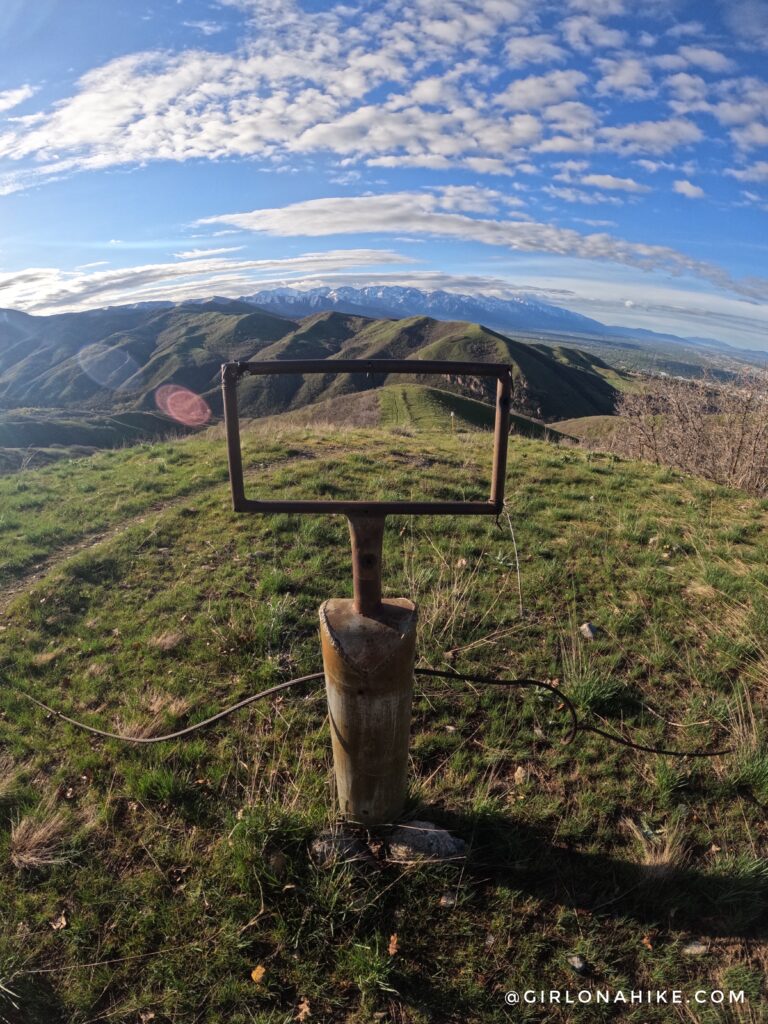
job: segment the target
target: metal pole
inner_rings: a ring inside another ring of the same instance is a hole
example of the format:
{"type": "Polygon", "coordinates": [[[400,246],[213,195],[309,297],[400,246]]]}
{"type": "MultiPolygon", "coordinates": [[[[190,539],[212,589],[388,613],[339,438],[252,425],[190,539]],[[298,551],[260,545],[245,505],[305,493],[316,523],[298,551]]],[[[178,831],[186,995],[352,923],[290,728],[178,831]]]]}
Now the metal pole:
{"type": "Polygon", "coordinates": [[[382,550],[385,521],[384,516],[368,517],[349,516],[349,524],[352,552],[354,608],[361,615],[375,617],[380,610],[382,589],[382,550]]]}
{"type": "Polygon", "coordinates": [[[497,391],[493,467],[490,499],[498,515],[502,511],[504,498],[506,462],[510,424],[511,392],[511,374],[508,369],[504,374],[500,375],[497,382],[497,391]]]}
{"type": "Polygon", "coordinates": [[[234,511],[241,511],[245,509],[246,502],[244,485],[237,399],[237,386],[239,375],[236,364],[223,364],[221,373],[225,427],[227,441],[229,474],[234,511]]]}

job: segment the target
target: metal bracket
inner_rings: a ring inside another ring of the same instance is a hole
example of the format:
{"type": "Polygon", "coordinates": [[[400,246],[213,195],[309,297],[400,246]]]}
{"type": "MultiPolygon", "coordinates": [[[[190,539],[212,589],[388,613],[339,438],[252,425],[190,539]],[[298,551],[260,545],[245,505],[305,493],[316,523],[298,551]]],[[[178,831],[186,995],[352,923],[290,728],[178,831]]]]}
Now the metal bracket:
{"type": "Polygon", "coordinates": [[[226,363],[221,372],[232,500],[234,511],[266,514],[286,512],[299,514],[340,513],[358,519],[364,517],[381,517],[391,514],[426,515],[499,515],[503,507],[511,397],[511,369],[507,364],[414,360],[290,360],[226,363]],[[244,375],[313,374],[329,374],[345,373],[472,376],[497,378],[493,465],[490,495],[488,502],[441,502],[333,500],[252,500],[245,495],[237,399],[237,382],[244,375]]]}

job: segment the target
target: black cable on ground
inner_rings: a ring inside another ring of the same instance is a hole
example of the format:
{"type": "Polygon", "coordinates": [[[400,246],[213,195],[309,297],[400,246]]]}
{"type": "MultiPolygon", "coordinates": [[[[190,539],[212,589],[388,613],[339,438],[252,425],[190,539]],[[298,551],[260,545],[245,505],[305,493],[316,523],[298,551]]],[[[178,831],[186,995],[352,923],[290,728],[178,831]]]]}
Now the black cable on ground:
{"type": "Polygon", "coordinates": [[[208,726],[260,699],[267,697],[294,686],[324,678],[324,672],[318,672],[287,681],[248,697],[203,721],[170,734],[151,737],[138,737],[101,730],[74,719],[21,691],[16,692],[47,712],[80,729],[101,737],[128,743],[145,744],[153,744],[182,738],[208,726]]]}
{"type": "Polygon", "coordinates": [[[506,680],[491,677],[468,675],[417,668],[414,673],[486,685],[500,685],[530,687],[536,686],[548,690],[557,696],[571,717],[571,727],[562,744],[569,745],[575,738],[578,732],[591,732],[608,740],[626,747],[651,754],[678,757],[709,758],[733,753],[733,748],[725,748],[712,751],[695,750],[685,751],[648,746],[640,744],[581,721],[573,703],[561,690],[543,681],[530,679],[506,680]]]}
{"type": "MultiPolygon", "coordinates": [[[[494,685],[521,688],[539,688],[547,690],[558,698],[570,717],[570,727],[561,744],[568,745],[573,742],[579,732],[591,732],[619,745],[650,754],[675,757],[708,758],[734,753],[732,747],[713,751],[668,749],[640,744],[581,721],[572,700],[558,688],[544,681],[526,678],[512,679],[462,674],[425,668],[416,668],[414,674],[482,685],[494,685]]],[[[138,737],[101,730],[74,719],[51,707],[22,691],[16,692],[47,712],[80,729],[101,737],[136,744],[154,744],[182,738],[205,728],[260,699],[265,698],[292,687],[324,678],[324,672],[317,672],[287,681],[250,696],[203,721],[166,735],[150,737],[138,737]]]]}

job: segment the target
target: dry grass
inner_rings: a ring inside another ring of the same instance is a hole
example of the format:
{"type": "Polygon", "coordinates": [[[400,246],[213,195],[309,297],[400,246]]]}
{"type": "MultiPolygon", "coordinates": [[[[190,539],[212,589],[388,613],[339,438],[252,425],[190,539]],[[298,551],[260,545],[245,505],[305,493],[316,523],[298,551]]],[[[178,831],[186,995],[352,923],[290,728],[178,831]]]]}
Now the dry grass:
{"type": "Polygon", "coordinates": [[[0,754],[0,802],[12,797],[18,785],[20,775],[19,771],[12,758],[6,754],[0,754]]]}
{"type": "Polygon", "coordinates": [[[150,717],[140,721],[128,722],[120,721],[118,731],[124,735],[134,738],[147,738],[161,734],[166,726],[169,718],[177,718],[188,711],[191,703],[188,699],[181,697],[176,697],[154,690],[147,694],[144,702],[150,717]]]}
{"type": "Polygon", "coordinates": [[[63,810],[57,809],[52,799],[48,798],[33,812],[20,819],[12,828],[10,844],[10,858],[13,865],[20,870],[34,870],[63,863],[67,860],[62,854],[62,848],[70,830],[71,816],[63,810]]]}
{"type": "Polygon", "coordinates": [[[184,639],[183,634],[178,631],[166,631],[150,640],[150,645],[164,652],[169,652],[174,650],[180,646],[184,639]]]}
{"type": "Polygon", "coordinates": [[[731,706],[731,712],[729,718],[729,730],[732,746],[738,755],[750,756],[759,752],[761,748],[761,735],[750,692],[743,686],[734,696],[731,706]]]}
{"type": "Polygon", "coordinates": [[[687,855],[682,828],[678,822],[673,823],[657,833],[652,834],[642,828],[632,819],[626,817],[621,820],[622,829],[633,839],[639,854],[639,863],[646,869],[648,881],[656,881],[672,875],[684,865],[687,855]]]}

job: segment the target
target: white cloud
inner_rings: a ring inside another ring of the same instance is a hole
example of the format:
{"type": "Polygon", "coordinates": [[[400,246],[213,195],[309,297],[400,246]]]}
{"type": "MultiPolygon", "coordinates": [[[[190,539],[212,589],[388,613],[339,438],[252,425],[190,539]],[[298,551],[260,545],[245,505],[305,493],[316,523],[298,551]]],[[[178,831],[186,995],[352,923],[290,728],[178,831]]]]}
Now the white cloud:
{"type": "Polygon", "coordinates": [[[705,194],[704,189],[686,180],[676,180],[673,185],[673,191],[690,199],[704,198],[705,194]]]}
{"type": "Polygon", "coordinates": [[[712,73],[722,73],[734,70],[736,66],[734,62],[718,51],[700,46],[687,45],[679,48],[678,53],[689,63],[702,68],[712,73]]]}
{"type": "Polygon", "coordinates": [[[173,254],[177,259],[186,260],[191,260],[222,255],[240,251],[245,247],[243,246],[231,247],[212,248],[208,249],[198,248],[173,254]]]}
{"type": "Polygon", "coordinates": [[[0,91],[0,113],[14,108],[33,96],[38,90],[30,85],[25,85],[18,88],[0,91]]]}
{"type": "Polygon", "coordinates": [[[625,191],[635,193],[641,193],[650,191],[649,186],[643,185],[630,178],[624,178],[618,177],[608,174],[591,174],[581,178],[582,184],[604,189],[625,191]]]}
{"type": "Polygon", "coordinates": [[[730,133],[732,138],[739,148],[745,149],[749,149],[757,147],[763,147],[768,145],[768,124],[762,123],[753,123],[743,127],[735,129],[730,133]]]}
{"type": "Polygon", "coordinates": [[[558,173],[554,175],[554,179],[566,182],[570,182],[574,180],[574,176],[579,174],[589,167],[588,161],[584,160],[569,159],[564,161],[557,162],[553,166],[558,168],[558,173]]]}
{"type": "Polygon", "coordinates": [[[249,212],[228,214],[202,219],[201,224],[226,224],[268,235],[288,237],[315,237],[354,234],[402,233],[404,228],[410,233],[473,241],[521,252],[546,252],[586,259],[618,263],[644,269],[656,269],[675,274],[688,273],[740,294],[760,299],[768,298],[768,281],[755,278],[735,280],[723,269],[713,264],[694,259],[669,247],[630,242],[604,234],[583,235],[575,231],[533,221],[522,222],[499,218],[481,219],[462,213],[441,211],[439,197],[432,192],[400,192],[377,195],[316,199],[276,208],[258,209],[249,212]]]}
{"type": "Polygon", "coordinates": [[[437,204],[441,209],[449,211],[461,211],[469,213],[495,213],[502,202],[510,203],[514,205],[521,205],[521,201],[515,197],[505,197],[499,190],[483,188],[475,186],[451,186],[437,186],[432,190],[437,193],[437,204]]]}
{"type": "Polygon", "coordinates": [[[241,261],[222,258],[191,259],[183,262],[145,265],[98,272],[67,272],[54,268],[33,268],[0,274],[0,305],[37,313],[48,313],[160,298],[176,300],[208,293],[240,295],[260,284],[265,277],[281,274],[284,281],[296,276],[350,269],[355,267],[411,263],[409,259],[388,250],[352,249],[314,253],[283,259],[241,261]]]}
{"type": "Polygon", "coordinates": [[[647,121],[600,129],[599,136],[606,148],[622,153],[632,154],[636,153],[665,154],[681,145],[699,142],[704,136],[698,125],[683,119],[671,119],[660,121],[647,121]]]}
{"type": "Polygon", "coordinates": [[[618,16],[625,13],[625,4],[624,0],[568,0],[568,7],[574,10],[583,11],[587,12],[598,17],[618,16]]]}
{"type": "Polygon", "coordinates": [[[675,164],[663,161],[653,161],[643,158],[639,158],[633,162],[645,170],[650,173],[655,173],[661,170],[673,170],[677,168],[675,164]]]}
{"type": "Polygon", "coordinates": [[[542,113],[542,117],[555,132],[580,136],[593,130],[598,122],[598,117],[593,108],[581,102],[575,101],[567,101],[547,107],[542,113]]]}
{"type": "Polygon", "coordinates": [[[578,15],[566,19],[561,23],[560,28],[565,38],[574,49],[583,53],[589,52],[594,48],[620,48],[625,44],[627,36],[624,31],[608,27],[599,22],[596,18],[589,15],[578,15]]]}
{"type": "Polygon", "coordinates": [[[685,69],[689,66],[689,62],[679,54],[662,54],[650,57],[649,58],[650,63],[659,68],[666,71],[677,71],[685,69]]]}
{"type": "Polygon", "coordinates": [[[680,72],[665,79],[664,84],[674,95],[676,99],[693,105],[693,109],[697,109],[695,105],[700,103],[706,99],[708,92],[708,85],[700,76],[684,72],[680,72]]]}
{"type": "Polygon", "coordinates": [[[548,195],[566,202],[587,205],[595,205],[603,203],[614,205],[623,205],[623,201],[618,197],[611,195],[606,195],[600,192],[589,192],[569,186],[564,187],[551,185],[543,186],[542,191],[548,195]]]}
{"type": "Polygon", "coordinates": [[[600,95],[619,93],[630,99],[644,99],[652,97],[655,93],[653,78],[645,62],[636,57],[628,56],[617,58],[598,58],[595,63],[602,75],[596,86],[596,92],[600,95]]]}
{"type": "Polygon", "coordinates": [[[559,63],[565,60],[568,53],[556,43],[553,36],[546,34],[515,37],[508,40],[505,46],[506,55],[513,66],[521,66],[525,64],[554,63],[559,63]]]}
{"type": "Polygon", "coordinates": [[[740,169],[726,169],[725,174],[741,181],[760,182],[768,182],[768,161],[759,161],[748,167],[740,169]]]}
{"type": "Polygon", "coordinates": [[[574,217],[573,220],[577,222],[586,224],[592,227],[617,227],[616,222],[612,220],[587,218],[582,218],[574,217]]]}
{"type": "Polygon", "coordinates": [[[497,103],[514,110],[536,110],[572,98],[587,81],[587,75],[575,70],[564,71],[556,70],[540,76],[531,76],[514,81],[500,94],[495,98],[497,103]]]}
{"type": "Polygon", "coordinates": [[[194,29],[200,32],[205,36],[212,36],[218,34],[223,30],[224,26],[215,22],[202,20],[203,21],[183,21],[184,27],[194,29]]]}
{"type": "Polygon", "coordinates": [[[699,21],[690,21],[686,22],[678,23],[667,30],[665,34],[672,38],[680,38],[686,36],[698,36],[704,34],[705,30],[705,26],[699,21]]]}

